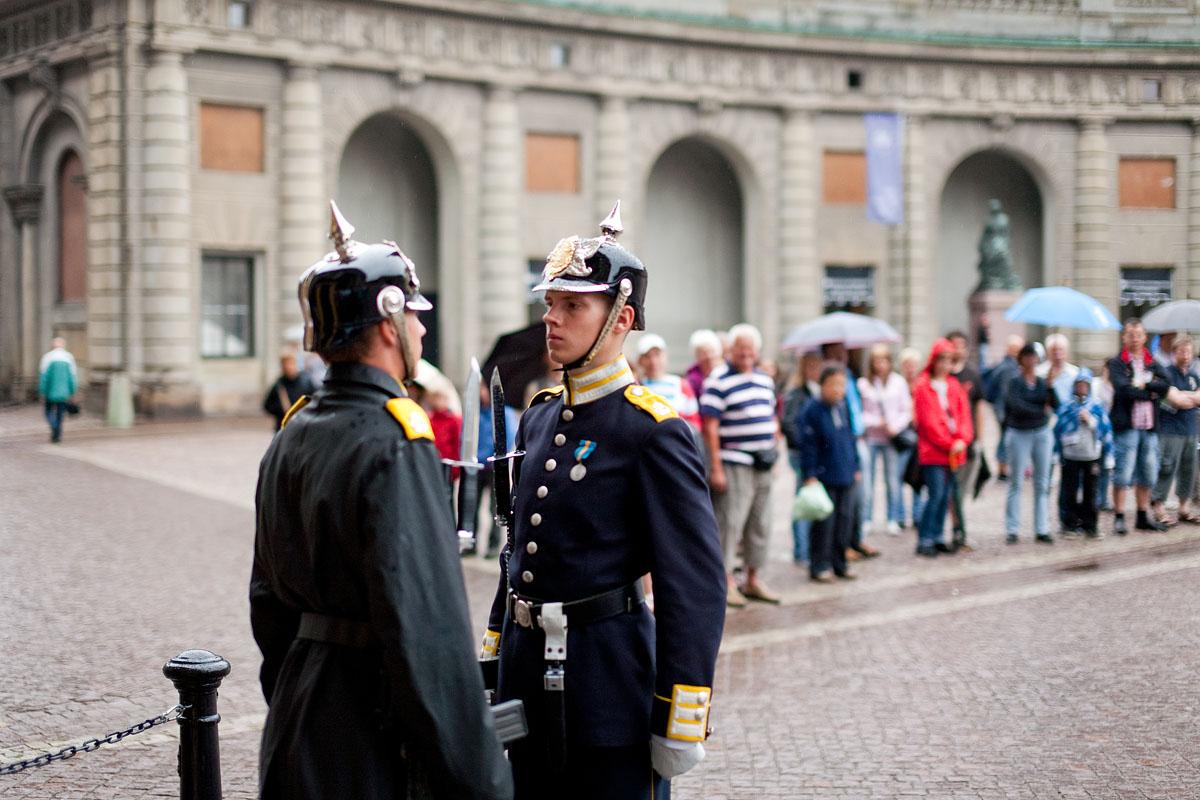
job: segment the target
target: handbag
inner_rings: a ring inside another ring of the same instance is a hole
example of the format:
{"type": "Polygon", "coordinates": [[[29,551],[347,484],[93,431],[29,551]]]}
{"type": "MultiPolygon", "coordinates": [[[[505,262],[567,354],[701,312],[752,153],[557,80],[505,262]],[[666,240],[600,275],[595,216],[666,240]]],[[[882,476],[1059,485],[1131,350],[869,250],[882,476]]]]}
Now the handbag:
{"type": "Polygon", "coordinates": [[[69,401],[65,403],[65,409],[66,413],[72,416],[78,415],[80,412],[80,407],[75,403],[69,401]]]}
{"type": "Polygon", "coordinates": [[[801,520],[822,521],[831,515],[834,509],[834,505],[823,485],[818,481],[803,485],[797,492],[793,505],[792,516],[793,520],[801,520]]]}
{"type": "Polygon", "coordinates": [[[903,479],[915,492],[920,492],[924,485],[923,476],[917,453],[913,451],[906,464],[903,479]]]}
{"type": "Polygon", "coordinates": [[[914,428],[910,425],[891,438],[890,441],[892,447],[899,452],[905,452],[914,449],[917,445],[918,440],[917,433],[914,428]]]}
{"type": "Polygon", "coordinates": [[[777,447],[773,446],[771,448],[752,452],[754,470],[761,472],[766,472],[771,470],[777,461],[779,453],[777,447]]]}

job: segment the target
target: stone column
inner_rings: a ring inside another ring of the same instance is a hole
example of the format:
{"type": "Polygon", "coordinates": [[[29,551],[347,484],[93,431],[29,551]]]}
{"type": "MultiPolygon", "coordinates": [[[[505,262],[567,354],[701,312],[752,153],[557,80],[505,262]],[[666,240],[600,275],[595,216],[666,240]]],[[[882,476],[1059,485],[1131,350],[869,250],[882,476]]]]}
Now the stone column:
{"type": "Polygon", "coordinates": [[[39,340],[38,253],[39,225],[44,188],[38,184],[22,184],[6,188],[4,194],[18,228],[19,250],[19,294],[20,376],[25,383],[31,381],[36,385],[40,352],[49,349],[48,343],[39,340]]]}
{"type": "Polygon", "coordinates": [[[519,231],[523,163],[521,135],[515,91],[511,87],[495,85],[488,88],[484,107],[482,125],[484,132],[481,172],[480,217],[480,301],[481,333],[484,349],[488,349],[497,335],[522,327],[525,322],[525,264],[521,250],[519,231]]]}
{"type": "Polygon", "coordinates": [[[1188,178],[1188,264],[1187,297],[1200,300],[1200,117],[1192,119],[1192,136],[1188,178]]]}
{"type": "Polygon", "coordinates": [[[781,134],[779,228],[780,272],[778,304],[781,336],[785,337],[795,326],[821,314],[823,307],[822,276],[815,242],[818,182],[817,153],[814,132],[814,115],[810,110],[794,110],[786,111],[781,134]]]}
{"type": "MultiPolygon", "coordinates": [[[[1075,199],[1075,288],[1096,298],[1116,313],[1118,309],[1118,278],[1113,261],[1110,233],[1114,191],[1113,180],[1113,156],[1109,150],[1105,129],[1109,121],[1102,118],[1086,118],[1081,121],[1077,149],[1075,199]]],[[[1078,362],[1091,363],[1111,355],[1117,338],[1109,331],[1092,332],[1080,331],[1077,340],[1078,362]]]]}
{"type": "Polygon", "coordinates": [[[195,256],[191,244],[191,162],[192,150],[187,77],[182,61],[183,53],[172,50],[156,50],[151,54],[146,79],[143,166],[144,222],[142,260],[144,367],[148,377],[164,386],[152,402],[161,410],[193,411],[198,407],[199,394],[195,374],[198,327],[193,299],[199,297],[199,287],[195,283],[195,256]]]}
{"type": "Polygon", "coordinates": [[[924,117],[915,115],[906,117],[904,135],[905,164],[904,169],[905,218],[904,225],[904,263],[907,273],[907,291],[902,308],[897,309],[896,322],[906,344],[926,351],[938,333],[936,316],[929,307],[936,293],[929,242],[928,194],[925,158],[924,117]]]}
{"type": "Polygon", "coordinates": [[[89,384],[105,384],[110,373],[125,368],[124,340],[128,323],[127,296],[123,296],[125,275],[132,267],[124,257],[122,235],[124,152],[122,148],[121,87],[120,65],[116,53],[116,43],[95,49],[88,57],[89,88],[88,117],[88,263],[87,324],[89,384]]]}
{"type": "Polygon", "coordinates": [[[328,241],[329,220],[328,199],[324,193],[322,157],[321,94],[318,70],[311,66],[292,62],[288,67],[283,96],[282,131],[280,244],[272,294],[273,320],[268,321],[271,342],[282,345],[286,329],[302,322],[296,293],[299,275],[333,246],[328,241]]]}
{"type": "MultiPolygon", "coordinates": [[[[595,224],[604,219],[618,199],[628,201],[629,118],[627,101],[624,97],[608,95],[602,98],[597,125],[597,133],[593,215],[595,224]]],[[[631,246],[632,237],[623,237],[627,246],[631,246]]]]}

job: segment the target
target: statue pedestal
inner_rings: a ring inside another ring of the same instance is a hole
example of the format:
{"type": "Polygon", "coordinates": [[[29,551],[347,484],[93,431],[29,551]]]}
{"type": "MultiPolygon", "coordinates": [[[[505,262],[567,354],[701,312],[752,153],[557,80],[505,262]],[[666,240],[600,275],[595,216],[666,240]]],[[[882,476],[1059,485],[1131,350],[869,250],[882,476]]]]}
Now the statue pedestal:
{"type": "Polygon", "coordinates": [[[973,292],[968,301],[969,309],[971,346],[974,352],[978,352],[980,321],[986,315],[989,323],[988,330],[989,346],[986,363],[991,366],[1004,358],[1007,339],[1012,334],[1027,336],[1025,323],[1007,321],[1003,314],[1013,305],[1023,292],[1017,291],[991,289],[973,292]]]}

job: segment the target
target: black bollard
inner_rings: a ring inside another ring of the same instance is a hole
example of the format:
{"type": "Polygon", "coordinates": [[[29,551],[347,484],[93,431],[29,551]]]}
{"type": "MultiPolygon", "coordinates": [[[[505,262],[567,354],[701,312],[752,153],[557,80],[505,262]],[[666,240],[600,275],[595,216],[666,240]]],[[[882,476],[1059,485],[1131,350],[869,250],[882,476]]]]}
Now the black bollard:
{"type": "Polygon", "coordinates": [[[188,708],[177,718],[180,727],[179,770],[181,800],[221,800],[222,794],[218,732],[217,691],[224,677],[229,674],[231,667],[226,660],[206,650],[188,650],[164,664],[163,674],[173,682],[179,694],[179,703],[188,708]]]}

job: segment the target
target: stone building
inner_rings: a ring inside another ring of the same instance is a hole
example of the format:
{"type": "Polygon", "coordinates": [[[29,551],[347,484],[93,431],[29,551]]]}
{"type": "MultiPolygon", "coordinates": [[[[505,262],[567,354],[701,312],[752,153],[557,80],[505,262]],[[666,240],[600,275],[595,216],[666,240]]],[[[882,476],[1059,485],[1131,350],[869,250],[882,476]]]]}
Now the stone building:
{"type": "MultiPolygon", "coordinates": [[[[1012,220],[1014,259],[1026,285],[1071,284],[1116,308],[1200,294],[1200,27],[1195,0],[714,0],[566,4],[485,0],[0,0],[0,179],[7,210],[0,218],[0,392],[25,395],[51,335],[66,336],[95,399],[115,374],[129,377],[143,409],[221,411],[252,407],[276,370],[275,354],[299,322],[294,290],[299,272],[327,249],[327,199],[335,196],[365,241],[394,236],[415,260],[438,306],[428,350],[453,377],[498,334],[524,325],[536,312],[527,295],[528,278],[561,235],[591,232],[616,197],[623,199],[627,241],[651,267],[650,328],[665,334],[681,363],[689,330],[752,320],[774,344],[790,327],[832,306],[865,309],[892,321],[914,345],[967,321],[965,300],[976,280],[976,245],[990,198],[1000,198],[1012,220]],[[903,118],[903,223],[888,226],[866,221],[863,113],[895,112],[903,118]]],[[[1087,358],[1112,348],[1107,334],[1079,337],[1087,358]]]]}

